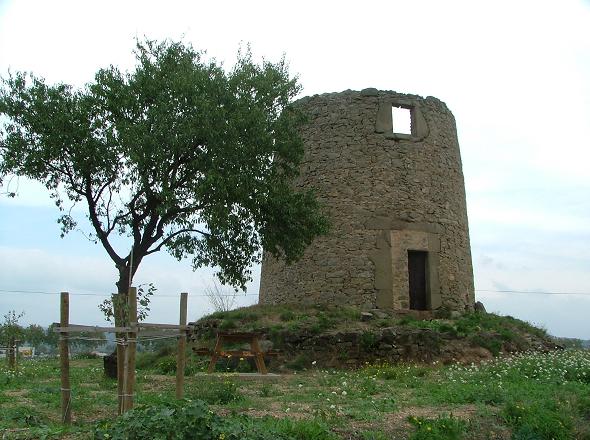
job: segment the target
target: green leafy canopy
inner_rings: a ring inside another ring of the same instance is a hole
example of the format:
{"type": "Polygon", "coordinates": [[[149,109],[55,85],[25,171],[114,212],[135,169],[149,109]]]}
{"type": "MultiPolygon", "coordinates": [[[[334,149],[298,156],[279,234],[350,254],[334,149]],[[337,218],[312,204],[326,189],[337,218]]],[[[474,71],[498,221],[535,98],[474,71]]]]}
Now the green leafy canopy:
{"type": "MultiPolygon", "coordinates": [[[[250,50],[239,52],[235,66],[229,71],[183,42],[157,42],[148,40],[137,42],[135,70],[125,73],[112,66],[98,71],[93,82],[78,90],[66,84],[48,85],[43,79],[24,73],[9,74],[2,82],[0,93],[0,113],[5,121],[0,136],[0,180],[12,176],[22,176],[42,182],[63,212],[66,201],[87,204],[87,216],[94,230],[92,239],[103,246],[119,270],[119,291],[125,292],[127,284],[144,257],[165,248],[176,258],[192,257],[194,267],[217,266],[220,280],[241,288],[250,277],[249,267],[260,260],[262,248],[289,261],[296,260],[315,236],[326,232],[327,224],[312,193],[298,190],[293,185],[303,153],[303,144],[298,131],[306,116],[290,103],[301,90],[296,78],[290,78],[286,61],[254,63],[250,50]],[[120,254],[111,243],[113,233],[131,237],[130,253],[120,254]]],[[[74,219],[67,213],[60,217],[62,236],[77,226],[74,219]]]]}

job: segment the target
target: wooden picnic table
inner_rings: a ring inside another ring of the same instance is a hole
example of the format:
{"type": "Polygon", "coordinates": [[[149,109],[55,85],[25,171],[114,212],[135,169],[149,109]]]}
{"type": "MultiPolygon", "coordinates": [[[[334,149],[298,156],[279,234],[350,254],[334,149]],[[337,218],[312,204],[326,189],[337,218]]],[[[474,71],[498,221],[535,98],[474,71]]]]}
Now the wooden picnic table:
{"type": "Polygon", "coordinates": [[[255,332],[218,332],[217,334],[215,347],[213,351],[205,350],[194,350],[200,354],[211,354],[211,359],[208,368],[208,374],[214,371],[217,360],[221,357],[228,357],[233,356],[243,358],[250,357],[254,358],[257,369],[260,374],[268,374],[264,360],[264,354],[261,349],[258,341],[263,334],[255,332]],[[234,343],[237,342],[248,342],[250,345],[250,350],[223,350],[224,343],[234,343]]]}

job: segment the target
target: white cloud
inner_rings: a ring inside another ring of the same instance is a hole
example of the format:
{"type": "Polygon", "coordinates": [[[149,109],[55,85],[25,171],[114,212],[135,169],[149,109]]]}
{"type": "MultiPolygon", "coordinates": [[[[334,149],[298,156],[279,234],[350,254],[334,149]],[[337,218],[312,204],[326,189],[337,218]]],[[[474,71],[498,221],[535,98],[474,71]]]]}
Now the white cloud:
{"type": "MultiPolygon", "coordinates": [[[[48,324],[59,320],[59,296],[50,294],[66,291],[71,293],[72,315],[71,321],[80,324],[95,324],[103,322],[103,317],[96,306],[114,292],[117,275],[115,268],[106,255],[102,257],[89,257],[82,255],[68,255],[37,249],[12,248],[0,246],[0,265],[3,269],[0,275],[0,310],[24,310],[26,314],[24,322],[48,324]],[[26,292],[43,292],[48,294],[30,293],[26,292]]],[[[206,287],[212,284],[212,270],[206,268],[193,273],[187,262],[179,263],[163,254],[149,257],[145,260],[135,276],[134,285],[153,283],[158,290],[153,298],[149,321],[174,323],[178,320],[179,294],[185,291],[189,293],[189,319],[195,319],[202,315],[213,311],[208,299],[204,296],[206,287]]],[[[247,297],[242,293],[237,295],[238,305],[248,305],[256,302],[259,282],[259,267],[254,269],[254,280],[248,284],[247,297]]]]}
{"type": "Polygon", "coordinates": [[[509,225],[513,227],[525,226],[531,230],[580,232],[588,230],[588,220],[584,218],[572,216],[567,213],[553,212],[541,208],[535,209],[519,208],[512,206],[507,206],[501,202],[497,202],[490,204],[488,200],[473,198],[469,206],[469,217],[471,222],[480,223],[494,224],[498,227],[509,225]]]}

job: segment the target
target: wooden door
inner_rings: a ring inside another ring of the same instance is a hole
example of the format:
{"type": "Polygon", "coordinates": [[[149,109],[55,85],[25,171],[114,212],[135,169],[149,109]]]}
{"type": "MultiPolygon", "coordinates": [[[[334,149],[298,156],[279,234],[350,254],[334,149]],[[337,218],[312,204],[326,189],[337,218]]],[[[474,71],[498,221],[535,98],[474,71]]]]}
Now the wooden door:
{"type": "Polygon", "coordinates": [[[427,252],[423,251],[415,251],[409,250],[408,253],[409,289],[410,303],[410,309],[415,310],[427,310],[427,282],[426,275],[427,269],[427,252]]]}

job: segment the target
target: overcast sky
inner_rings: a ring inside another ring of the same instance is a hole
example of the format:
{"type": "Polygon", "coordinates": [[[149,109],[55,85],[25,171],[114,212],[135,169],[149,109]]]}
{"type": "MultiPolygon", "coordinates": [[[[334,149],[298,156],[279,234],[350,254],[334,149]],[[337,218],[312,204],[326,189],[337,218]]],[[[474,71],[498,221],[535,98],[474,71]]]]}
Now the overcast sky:
{"type": "MultiPolygon", "coordinates": [[[[183,39],[230,67],[241,44],[250,43],[256,56],[278,61],[283,52],[304,87],[303,95],[370,87],[436,97],[446,102],[456,118],[466,183],[476,294],[489,310],[508,314],[542,325],[555,335],[590,339],[590,161],[590,7],[589,1],[363,1],[234,2],[124,1],[0,1],[0,77],[8,71],[28,70],[53,82],[64,82],[79,86],[91,81],[97,69],[113,64],[125,70],[133,67],[134,38],[183,39]],[[498,291],[581,293],[573,296],[498,291]]],[[[57,292],[63,290],[85,295],[71,297],[71,322],[88,324],[103,322],[96,305],[114,290],[116,270],[102,249],[88,242],[80,231],[60,240],[56,209],[42,186],[20,181],[16,200],[0,196],[0,314],[13,309],[26,312],[23,322],[47,324],[59,319],[58,295],[9,292],[12,291],[57,292]]],[[[134,282],[154,282],[159,290],[153,302],[151,322],[177,322],[179,291],[189,291],[189,320],[212,310],[202,290],[211,283],[211,270],[192,273],[188,262],[179,263],[164,254],[146,258],[134,282]]],[[[239,304],[256,303],[260,268],[255,268],[255,278],[239,304]]]]}

